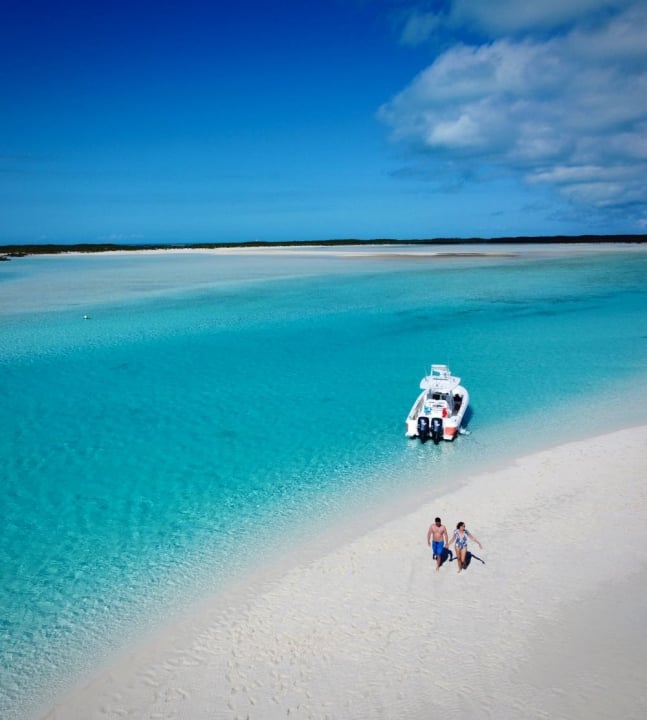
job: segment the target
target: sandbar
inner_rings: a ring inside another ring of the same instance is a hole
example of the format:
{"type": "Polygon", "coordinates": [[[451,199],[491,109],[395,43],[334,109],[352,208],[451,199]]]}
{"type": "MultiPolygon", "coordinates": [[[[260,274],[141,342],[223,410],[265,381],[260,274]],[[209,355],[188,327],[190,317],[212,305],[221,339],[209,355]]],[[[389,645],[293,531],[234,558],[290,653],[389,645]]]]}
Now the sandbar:
{"type": "Polygon", "coordinates": [[[346,527],[343,544],[262,576],[193,610],[185,620],[163,630],[143,646],[132,648],[38,716],[49,720],[87,720],[113,718],[263,719],[298,718],[361,720],[384,718],[545,718],[647,718],[647,625],[643,620],[647,581],[647,459],[647,425],[554,447],[475,474],[412,511],[353,537],[346,527]],[[437,573],[426,540],[427,527],[438,514],[450,530],[462,519],[481,542],[464,573],[448,560],[437,573]]]}

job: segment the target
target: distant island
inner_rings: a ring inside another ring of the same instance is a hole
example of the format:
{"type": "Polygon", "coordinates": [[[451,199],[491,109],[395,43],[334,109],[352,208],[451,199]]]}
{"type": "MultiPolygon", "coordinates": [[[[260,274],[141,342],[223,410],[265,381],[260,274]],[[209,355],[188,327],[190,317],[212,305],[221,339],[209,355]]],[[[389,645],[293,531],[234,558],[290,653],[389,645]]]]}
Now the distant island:
{"type": "Polygon", "coordinates": [[[0,261],[33,255],[76,253],[97,253],[115,251],[124,251],[197,249],[255,248],[303,247],[369,246],[392,245],[422,245],[499,244],[572,244],[595,243],[601,244],[626,243],[647,243],[647,234],[626,234],[628,235],[522,236],[484,238],[441,238],[404,240],[381,238],[367,240],[351,239],[334,239],[315,241],[257,241],[222,243],[168,243],[134,244],[96,243],[62,244],[26,244],[0,245],[0,261]]]}

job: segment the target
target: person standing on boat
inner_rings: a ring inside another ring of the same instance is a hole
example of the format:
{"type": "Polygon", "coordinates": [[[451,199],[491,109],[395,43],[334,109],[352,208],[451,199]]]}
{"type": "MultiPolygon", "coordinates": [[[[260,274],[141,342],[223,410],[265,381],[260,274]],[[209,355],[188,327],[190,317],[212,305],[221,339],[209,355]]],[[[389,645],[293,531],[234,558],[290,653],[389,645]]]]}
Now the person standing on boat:
{"type": "Polygon", "coordinates": [[[461,572],[465,565],[467,554],[468,538],[477,543],[482,550],[482,545],[478,539],[465,528],[465,523],[461,521],[457,525],[456,529],[454,531],[452,540],[449,542],[448,547],[455,543],[458,566],[458,573],[461,572]]]}
{"type": "Polygon", "coordinates": [[[440,517],[436,517],[434,523],[431,524],[428,530],[427,537],[428,546],[432,546],[432,537],[433,539],[433,556],[436,561],[436,571],[439,571],[445,547],[448,543],[448,533],[446,527],[443,525],[440,517]]]}

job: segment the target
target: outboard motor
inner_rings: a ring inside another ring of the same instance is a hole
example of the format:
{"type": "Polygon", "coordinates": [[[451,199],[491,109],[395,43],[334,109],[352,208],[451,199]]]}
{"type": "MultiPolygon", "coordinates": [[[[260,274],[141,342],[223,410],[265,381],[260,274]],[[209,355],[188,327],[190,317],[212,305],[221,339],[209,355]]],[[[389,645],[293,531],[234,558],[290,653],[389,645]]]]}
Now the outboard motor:
{"type": "Polygon", "coordinates": [[[438,444],[441,439],[443,439],[443,422],[441,418],[433,417],[431,425],[431,436],[435,444],[438,444]]]}
{"type": "Polygon", "coordinates": [[[429,436],[430,429],[429,418],[425,416],[419,416],[417,422],[417,427],[418,435],[422,443],[425,443],[429,436]]]}

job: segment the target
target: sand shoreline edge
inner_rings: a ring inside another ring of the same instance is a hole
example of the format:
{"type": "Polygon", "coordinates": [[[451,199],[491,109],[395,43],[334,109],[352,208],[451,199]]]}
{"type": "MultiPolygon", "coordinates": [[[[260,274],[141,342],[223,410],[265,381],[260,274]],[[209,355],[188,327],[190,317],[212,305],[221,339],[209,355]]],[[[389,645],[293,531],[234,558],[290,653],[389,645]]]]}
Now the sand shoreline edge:
{"type": "Polygon", "coordinates": [[[606,435],[573,442],[522,457],[503,468],[470,476],[466,483],[403,517],[397,517],[323,555],[284,571],[256,593],[240,593],[165,631],[56,702],[37,717],[52,720],[131,717],[144,718],[340,718],[427,717],[438,711],[449,717],[574,717],[603,718],[618,715],[636,719],[647,714],[640,669],[647,663],[647,632],[630,619],[639,615],[647,584],[647,529],[639,521],[647,509],[647,491],[643,485],[647,444],[647,424],[606,435]],[[450,528],[463,519],[485,545],[465,573],[457,575],[455,563],[446,563],[437,575],[423,537],[434,514],[439,514],[450,528]],[[632,529],[632,550],[615,543],[625,527],[632,529]]]}
{"type": "Polygon", "coordinates": [[[206,242],[186,243],[134,243],[130,244],[110,242],[62,243],[16,243],[0,245],[0,260],[7,260],[33,255],[106,253],[125,252],[182,252],[190,251],[245,250],[258,251],[278,249],[339,248],[354,246],[374,248],[387,245],[402,246],[407,245],[418,246],[497,245],[522,244],[526,245],[559,244],[641,244],[647,242],[647,234],[596,235],[511,236],[484,238],[479,237],[465,238],[433,238],[419,239],[375,238],[369,239],[345,238],[318,240],[257,241],[213,243],[206,242]]]}

